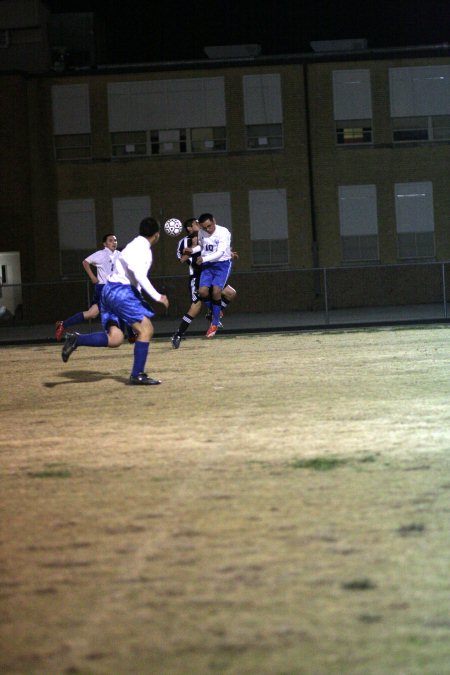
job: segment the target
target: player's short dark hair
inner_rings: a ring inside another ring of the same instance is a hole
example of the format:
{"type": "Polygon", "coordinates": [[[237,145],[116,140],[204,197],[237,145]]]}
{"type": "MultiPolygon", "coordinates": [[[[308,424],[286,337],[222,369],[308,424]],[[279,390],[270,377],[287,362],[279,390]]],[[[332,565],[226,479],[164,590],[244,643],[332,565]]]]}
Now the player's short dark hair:
{"type": "Polygon", "coordinates": [[[160,229],[160,225],[158,221],[151,217],[147,217],[141,221],[139,228],[139,235],[146,237],[150,237],[157,233],[160,229]]]}
{"type": "Polygon", "coordinates": [[[197,219],[199,223],[203,223],[208,220],[213,220],[213,215],[210,213],[204,213],[200,215],[198,219],[197,219]]]}
{"type": "Polygon", "coordinates": [[[105,234],[102,239],[102,243],[106,243],[107,239],[112,236],[116,236],[115,235],[114,233],[107,233],[109,234],[105,234]]]}
{"type": "Polygon", "coordinates": [[[189,226],[190,228],[194,222],[198,222],[196,218],[188,218],[190,219],[186,219],[183,223],[183,226],[186,231],[187,231],[189,226]]]}

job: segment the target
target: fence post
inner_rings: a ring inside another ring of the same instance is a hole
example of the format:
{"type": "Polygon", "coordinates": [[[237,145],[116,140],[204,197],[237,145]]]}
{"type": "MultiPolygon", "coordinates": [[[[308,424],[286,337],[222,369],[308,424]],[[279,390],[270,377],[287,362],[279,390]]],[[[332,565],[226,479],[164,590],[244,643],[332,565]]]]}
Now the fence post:
{"type": "MultiPolygon", "coordinates": [[[[88,279],[86,283],[87,301],[87,308],[90,308],[90,282],[88,279]]],[[[89,331],[91,334],[92,330],[92,321],[93,320],[89,319],[89,331]]]]}
{"type": "Polygon", "coordinates": [[[445,269],[445,265],[446,264],[442,263],[442,274],[443,292],[444,312],[444,318],[447,319],[447,308],[446,289],[446,284],[445,269]]]}
{"type": "Polygon", "coordinates": [[[326,324],[329,324],[330,322],[329,314],[328,309],[328,305],[327,284],[327,269],[323,267],[324,277],[324,294],[325,316],[325,320],[326,324]]]}

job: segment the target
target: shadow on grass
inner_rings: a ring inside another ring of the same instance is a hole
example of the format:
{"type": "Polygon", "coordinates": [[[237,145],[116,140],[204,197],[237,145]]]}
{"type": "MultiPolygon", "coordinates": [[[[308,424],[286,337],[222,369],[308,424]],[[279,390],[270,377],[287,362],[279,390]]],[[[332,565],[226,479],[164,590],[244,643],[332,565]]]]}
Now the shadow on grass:
{"type": "Polygon", "coordinates": [[[68,379],[56,382],[45,382],[44,386],[48,388],[53,388],[61,385],[85,383],[92,383],[99,382],[103,380],[112,380],[122,384],[127,384],[129,378],[124,378],[120,376],[116,376],[102,372],[96,371],[77,370],[75,371],[66,371],[60,376],[68,379]]]}

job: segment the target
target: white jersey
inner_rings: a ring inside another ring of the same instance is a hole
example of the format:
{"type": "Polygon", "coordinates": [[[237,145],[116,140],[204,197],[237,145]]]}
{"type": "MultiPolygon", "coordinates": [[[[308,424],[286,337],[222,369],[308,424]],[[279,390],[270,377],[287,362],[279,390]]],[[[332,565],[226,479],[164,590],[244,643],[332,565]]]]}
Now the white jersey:
{"type": "Polygon", "coordinates": [[[194,248],[193,253],[197,250],[201,250],[201,255],[203,263],[211,262],[226,261],[231,259],[231,232],[226,228],[216,224],[214,232],[210,234],[205,230],[201,229],[198,233],[198,244],[201,249],[194,248]]]}
{"type": "Polygon", "coordinates": [[[85,261],[96,267],[98,283],[105,284],[108,276],[113,272],[115,263],[120,253],[117,249],[113,251],[106,247],[95,252],[86,258],[85,261]]]}
{"type": "Polygon", "coordinates": [[[147,238],[139,235],[127,244],[116,260],[114,269],[108,277],[108,282],[125,284],[135,286],[139,291],[143,290],[153,299],[159,302],[162,296],[154,287],[149,280],[147,275],[151,267],[153,258],[150,244],[147,238]]]}

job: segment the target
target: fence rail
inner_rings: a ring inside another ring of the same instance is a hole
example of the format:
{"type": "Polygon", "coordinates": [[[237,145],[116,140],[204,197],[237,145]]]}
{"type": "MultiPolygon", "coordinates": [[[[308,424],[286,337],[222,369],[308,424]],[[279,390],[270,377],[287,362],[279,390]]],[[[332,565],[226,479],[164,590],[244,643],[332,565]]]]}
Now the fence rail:
{"type": "MultiPolygon", "coordinates": [[[[450,261],[382,265],[337,267],[285,270],[280,269],[242,272],[236,269],[230,281],[239,294],[230,310],[234,314],[290,313],[303,312],[310,313],[314,323],[332,324],[339,315],[339,323],[345,323],[345,317],[362,310],[372,309],[375,315],[383,316],[382,308],[389,308],[392,316],[396,308],[403,318],[408,318],[408,310],[412,319],[417,318],[417,307],[427,307],[425,318],[448,320],[449,275],[450,261]]],[[[92,286],[87,278],[69,280],[0,285],[0,329],[4,326],[52,323],[89,307],[92,299],[92,286]]],[[[186,275],[151,277],[154,285],[169,296],[170,305],[167,317],[174,318],[185,312],[189,304],[186,275]]],[[[156,312],[163,311],[157,306],[156,312]]]]}

